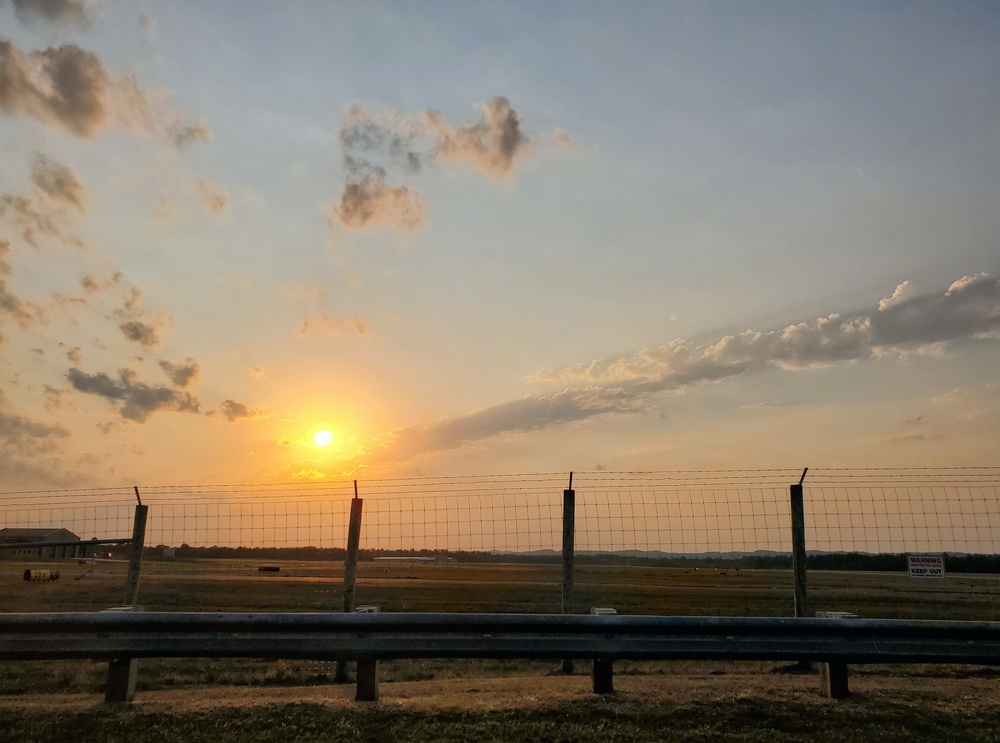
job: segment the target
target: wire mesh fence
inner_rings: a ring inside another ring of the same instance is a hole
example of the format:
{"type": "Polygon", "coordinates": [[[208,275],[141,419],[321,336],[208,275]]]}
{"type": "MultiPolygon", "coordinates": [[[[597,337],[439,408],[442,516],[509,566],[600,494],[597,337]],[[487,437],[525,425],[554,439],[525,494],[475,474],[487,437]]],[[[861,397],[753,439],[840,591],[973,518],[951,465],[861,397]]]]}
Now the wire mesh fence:
{"type": "MultiPolygon", "coordinates": [[[[509,605],[558,610],[560,552],[563,546],[564,491],[570,487],[569,472],[514,475],[440,477],[250,486],[158,486],[138,489],[149,509],[145,546],[153,557],[314,560],[321,566],[286,565],[281,578],[323,581],[321,590],[329,594],[342,573],[352,498],[363,498],[359,601],[393,605],[394,597],[403,595],[400,581],[411,580],[441,605],[460,605],[446,593],[467,591],[467,582],[545,585],[532,604],[509,593],[495,596],[509,605]],[[438,586],[451,572],[421,573],[412,567],[390,569],[386,559],[487,564],[492,572],[452,576],[456,580],[438,586]],[[513,564],[550,566],[539,570],[501,568],[513,564]]],[[[580,559],[620,565],[677,566],[681,560],[734,561],[751,557],[787,557],[793,548],[788,488],[803,475],[798,469],[666,472],[576,472],[572,477],[575,506],[574,552],[580,559]]],[[[934,552],[995,555],[1000,553],[1000,468],[946,469],[810,469],[804,485],[806,546],[811,554],[934,552]]],[[[0,549],[0,563],[24,558],[8,548],[30,530],[36,540],[62,529],[83,540],[129,538],[136,495],[129,487],[67,491],[0,493],[0,549]]],[[[336,607],[331,597],[315,600],[294,591],[287,594],[303,606],[336,607]]],[[[250,576],[256,564],[231,562],[223,574],[250,576]]],[[[414,590],[399,607],[426,609],[414,590]]],[[[688,581],[665,574],[649,579],[658,585],[688,581]]],[[[613,592],[614,580],[584,575],[579,585],[604,581],[613,592]]],[[[124,556],[125,547],[110,547],[105,556],[124,556]]],[[[170,565],[161,561],[157,569],[166,576],[170,565]]],[[[123,558],[109,570],[123,572],[123,558]]],[[[485,599],[477,607],[492,607],[485,599]]]]}

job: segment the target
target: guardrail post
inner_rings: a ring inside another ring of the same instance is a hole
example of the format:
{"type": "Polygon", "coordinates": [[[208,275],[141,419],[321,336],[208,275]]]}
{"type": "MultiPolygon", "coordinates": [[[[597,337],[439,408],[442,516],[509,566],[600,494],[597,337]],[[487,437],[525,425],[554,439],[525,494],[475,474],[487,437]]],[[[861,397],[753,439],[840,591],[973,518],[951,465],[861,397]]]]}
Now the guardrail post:
{"type": "MultiPolygon", "coordinates": [[[[137,504],[134,514],[133,530],[125,588],[124,605],[121,610],[137,610],[137,605],[148,508],[141,503],[137,486],[135,489],[137,504]]],[[[105,697],[105,702],[131,702],[134,697],[138,671],[138,660],[132,657],[124,656],[110,660],[105,697]]]]}
{"type": "MultiPolygon", "coordinates": [[[[613,659],[609,658],[594,658],[592,670],[593,694],[610,694],[614,692],[613,683],[613,659]]],[[[613,608],[605,607],[591,607],[591,614],[596,615],[616,615],[617,611],[613,608]]]]}
{"type": "MultiPolygon", "coordinates": [[[[563,570],[561,607],[563,614],[572,613],[575,524],[575,492],[572,487],[572,480],[573,474],[571,471],[569,479],[569,487],[563,492],[563,521],[562,566],[563,570]]],[[[572,659],[563,659],[562,664],[562,673],[572,674],[574,670],[574,663],[572,659]]]]}
{"type": "MultiPolygon", "coordinates": [[[[357,481],[354,480],[354,497],[351,502],[350,516],[344,572],[343,599],[342,609],[346,614],[355,610],[355,588],[363,508],[363,500],[358,497],[357,481]]],[[[343,683],[349,680],[347,670],[347,661],[337,660],[334,681],[338,683],[343,683]]]]}
{"type": "MultiPolygon", "coordinates": [[[[850,696],[848,669],[847,663],[840,661],[824,661],[819,663],[820,683],[820,691],[823,696],[833,699],[846,699],[850,696]]],[[[853,619],[858,619],[857,615],[849,612],[831,611],[816,612],[816,618],[853,619]]]]}
{"type": "Polygon", "coordinates": [[[356,701],[377,701],[379,696],[378,673],[378,666],[377,659],[373,658],[362,658],[357,660],[357,676],[356,701]]]}

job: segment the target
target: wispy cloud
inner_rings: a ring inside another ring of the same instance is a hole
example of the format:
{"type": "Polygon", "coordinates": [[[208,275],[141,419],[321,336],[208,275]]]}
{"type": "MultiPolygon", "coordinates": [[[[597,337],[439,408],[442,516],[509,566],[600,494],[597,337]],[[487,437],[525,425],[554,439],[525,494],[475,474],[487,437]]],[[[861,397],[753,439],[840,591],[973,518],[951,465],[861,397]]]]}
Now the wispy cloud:
{"type": "Polygon", "coordinates": [[[32,182],[38,191],[54,201],[64,203],[73,207],[82,213],[86,207],[86,190],[72,169],[64,165],[58,163],[40,154],[36,156],[31,176],[32,182]]]}
{"type": "Polygon", "coordinates": [[[218,405],[219,409],[229,423],[248,419],[252,420],[265,419],[269,417],[268,413],[264,409],[260,407],[237,402],[229,398],[218,405]]]}
{"type": "Polygon", "coordinates": [[[313,315],[304,321],[298,332],[299,336],[305,338],[315,333],[330,336],[338,337],[346,335],[355,335],[364,336],[368,334],[368,329],[363,318],[357,316],[348,319],[332,316],[324,311],[313,315]]]}
{"type": "Polygon", "coordinates": [[[228,207],[228,199],[220,186],[206,179],[200,179],[198,185],[203,205],[208,214],[212,216],[220,216],[225,213],[228,207]]]}
{"type": "Polygon", "coordinates": [[[19,19],[26,23],[34,19],[41,19],[55,24],[73,26],[82,30],[88,28],[92,22],[92,4],[86,0],[11,0],[13,6],[19,19]]]}

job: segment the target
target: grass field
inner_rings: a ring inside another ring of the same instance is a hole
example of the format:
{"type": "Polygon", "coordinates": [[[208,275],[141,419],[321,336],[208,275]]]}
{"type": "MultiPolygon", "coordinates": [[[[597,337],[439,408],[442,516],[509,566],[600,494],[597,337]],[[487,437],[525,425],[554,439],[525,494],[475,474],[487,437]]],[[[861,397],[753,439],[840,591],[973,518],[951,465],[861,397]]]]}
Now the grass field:
{"type": "MultiPolygon", "coordinates": [[[[728,734],[742,740],[1000,740],[1000,702],[994,670],[959,667],[868,667],[852,670],[853,700],[835,704],[819,697],[816,677],[785,673],[773,663],[616,663],[616,695],[606,700],[591,699],[586,663],[573,678],[559,675],[557,663],[473,660],[411,660],[380,663],[383,702],[374,710],[355,707],[349,687],[332,686],[332,662],[237,659],[151,659],[142,661],[136,707],[123,711],[100,706],[107,664],[88,661],[6,662],[0,683],[0,740],[58,740],[73,737],[107,740],[386,740],[717,740],[728,734]],[[209,689],[218,704],[202,708],[181,699],[204,701],[209,689]]],[[[610,605],[623,614],[786,616],[792,615],[791,574],[785,571],[743,571],[642,567],[580,566],[576,572],[577,612],[610,605]]],[[[338,565],[287,560],[278,574],[260,574],[255,563],[231,560],[157,560],[144,563],[139,601],[145,609],[163,611],[326,611],[340,608],[342,572],[338,565]]],[[[561,570],[558,565],[370,563],[359,565],[357,604],[378,604],[384,611],[559,612],[561,570]]],[[[1000,620],[1000,576],[953,574],[940,581],[914,581],[902,574],[815,572],[809,574],[810,610],[847,610],[866,617],[1000,620]]],[[[20,579],[26,564],[0,561],[0,605],[7,611],[90,611],[122,603],[125,563],[61,564],[59,582],[28,584],[20,579]]]]}

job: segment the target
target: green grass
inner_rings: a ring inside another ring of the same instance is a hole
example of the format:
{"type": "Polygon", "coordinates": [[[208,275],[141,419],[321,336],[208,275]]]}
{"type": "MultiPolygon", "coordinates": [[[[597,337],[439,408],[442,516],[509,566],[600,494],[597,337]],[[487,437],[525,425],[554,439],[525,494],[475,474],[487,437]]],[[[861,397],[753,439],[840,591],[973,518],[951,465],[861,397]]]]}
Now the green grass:
{"type": "Polygon", "coordinates": [[[342,711],[313,704],[277,705],[248,709],[226,709],[187,714],[151,713],[105,706],[82,713],[42,713],[0,708],[0,726],[6,741],[99,740],[109,743],[227,743],[231,741],[243,743],[346,741],[407,741],[415,743],[426,741],[564,741],[610,743],[617,741],[739,741],[769,743],[788,741],[963,741],[971,743],[1000,740],[1000,708],[951,713],[873,696],[862,701],[831,705],[809,705],[740,699],[726,699],[686,705],[634,703],[625,698],[595,699],[526,710],[417,712],[368,707],[342,711]]]}

